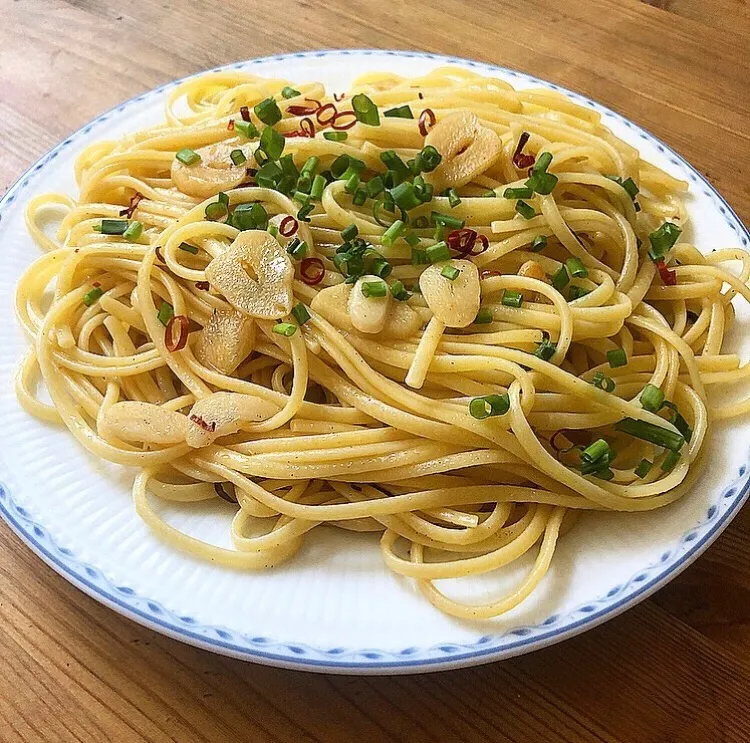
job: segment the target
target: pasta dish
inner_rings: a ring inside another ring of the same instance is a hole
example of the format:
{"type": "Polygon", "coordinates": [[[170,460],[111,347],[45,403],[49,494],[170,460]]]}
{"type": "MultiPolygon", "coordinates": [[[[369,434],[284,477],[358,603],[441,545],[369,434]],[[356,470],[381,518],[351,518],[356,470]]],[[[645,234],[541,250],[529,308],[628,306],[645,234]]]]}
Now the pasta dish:
{"type": "Polygon", "coordinates": [[[294,556],[311,530],[326,526],[377,536],[386,567],[414,582],[432,604],[452,616],[483,619],[505,613],[529,596],[550,568],[556,545],[584,510],[639,512],[663,507],[686,494],[697,476],[710,423],[746,412],[750,404],[711,404],[706,390],[746,379],[749,369],[723,347],[737,293],[749,301],[750,256],[735,247],[702,253],[690,242],[684,198],[688,186],[649,163],[601,123],[599,114],[547,89],[516,90],[506,82],[446,66],[417,79],[376,72],[360,77],[346,93],[226,70],[189,79],[169,93],[163,124],[85,148],[75,164],[79,195],[44,194],[28,204],[27,227],[43,250],[17,285],[17,314],[32,343],[18,373],[17,394],[26,411],[48,422],[61,422],[93,456],[139,469],[132,488],[137,512],[160,538],[209,561],[241,569],[270,569],[294,556]],[[159,502],[192,504],[217,497],[232,503],[231,548],[207,543],[168,524],[159,502]],[[512,592],[476,603],[457,600],[437,581],[488,573],[527,556],[529,571],[512,592]],[[60,211],[56,237],[44,232],[41,217],[60,211]]]}

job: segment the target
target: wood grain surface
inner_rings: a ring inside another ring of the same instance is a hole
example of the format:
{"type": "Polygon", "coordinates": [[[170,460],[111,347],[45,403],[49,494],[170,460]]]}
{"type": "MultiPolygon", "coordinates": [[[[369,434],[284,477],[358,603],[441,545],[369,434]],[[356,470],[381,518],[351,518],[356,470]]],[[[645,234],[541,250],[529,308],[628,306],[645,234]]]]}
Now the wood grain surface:
{"type": "MultiPolygon", "coordinates": [[[[698,562],[652,598],[609,623],[572,640],[522,658],[468,670],[421,676],[382,678],[333,677],[276,670],[222,658],[172,641],[122,618],[77,591],[32,555],[4,524],[0,524],[0,742],[5,743],[126,743],[410,741],[680,743],[746,743],[750,738],[750,509],[746,509],[698,562]]],[[[221,0],[128,0],[0,0],[0,193],[40,155],[91,118],[120,101],[177,77],[238,59],[302,49],[341,47],[412,48],[475,58],[510,66],[573,88],[629,116],[681,152],[718,187],[745,222],[750,222],[750,95],[750,7],[745,0],[451,0],[388,2],[369,0],[221,0]]]]}

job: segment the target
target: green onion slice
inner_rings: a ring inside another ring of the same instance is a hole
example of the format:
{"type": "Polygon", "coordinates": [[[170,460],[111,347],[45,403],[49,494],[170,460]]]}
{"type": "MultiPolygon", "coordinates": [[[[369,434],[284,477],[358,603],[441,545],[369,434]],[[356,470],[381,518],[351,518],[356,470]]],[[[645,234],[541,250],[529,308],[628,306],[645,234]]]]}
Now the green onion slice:
{"type": "Polygon", "coordinates": [[[277,334],[287,337],[291,337],[293,335],[297,332],[298,326],[294,324],[285,322],[281,322],[273,325],[272,331],[277,334]]]}
{"type": "Polygon", "coordinates": [[[361,93],[352,97],[352,106],[358,121],[364,124],[377,127],[380,123],[378,108],[375,104],[367,95],[361,93]]]}
{"type": "Polygon", "coordinates": [[[165,328],[168,325],[169,321],[174,315],[174,311],[173,306],[165,301],[163,301],[157,314],[157,318],[165,328]]]}
{"type": "Polygon", "coordinates": [[[508,393],[500,395],[494,394],[472,399],[469,404],[469,411],[472,417],[478,420],[482,420],[494,416],[504,415],[510,408],[510,401],[508,393]]]}
{"type": "Polygon", "coordinates": [[[409,105],[404,105],[396,107],[384,111],[384,116],[388,117],[410,119],[414,118],[413,114],[409,105]]]}
{"type": "Polygon", "coordinates": [[[197,163],[201,161],[201,156],[196,152],[188,148],[183,148],[176,152],[175,156],[177,160],[184,164],[189,166],[197,163]]]}

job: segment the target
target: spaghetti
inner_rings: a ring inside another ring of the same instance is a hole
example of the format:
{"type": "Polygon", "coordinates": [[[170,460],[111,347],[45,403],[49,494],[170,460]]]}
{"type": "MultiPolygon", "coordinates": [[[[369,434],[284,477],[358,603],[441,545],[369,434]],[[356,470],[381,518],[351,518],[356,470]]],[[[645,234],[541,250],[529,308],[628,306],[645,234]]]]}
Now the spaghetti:
{"type": "Polygon", "coordinates": [[[642,511],[659,508],[682,496],[695,478],[709,422],[747,412],[750,402],[724,407],[708,404],[707,387],[745,380],[749,368],[721,348],[737,293],[749,300],[750,256],[734,247],[704,255],[683,239],[687,215],[681,199],[688,186],[653,166],[601,124],[598,115],[549,90],[523,90],[458,69],[440,68],[417,80],[373,72],[357,80],[351,93],[330,96],[319,83],[296,85],[226,70],[189,79],[169,94],[163,125],[86,148],[77,161],[78,201],[62,195],[42,195],[28,204],[27,227],[45,252],[27,270],[17,288],[17,313],[32,342],[18,375],[18,398],[31,415],[60,422],[96,457],[140,468],[133,491],[138,513],[161,538],[210,561],[246,569],[270,568],[294,556],[309,531],[323,525],[379,534],[383,560],[397,574],[413,578],[429,602],[455,617],[490,618],[515,607],[535,589],[549,568],[558,538],[582,510],[642,511]],[[183,503],[219,498],[233,502],[232,549],[204,543],[162,520],[153,498],[183,503]],[[486,573],[536,551],[527,577],[510,594],[480,605],[460,602],[443,593],[434,581],[486,573]],[[43,233],[39,218],[48,209],[65,210],[55,241],[43,233]],[[53,404],[39,400],[35,387],[40,374],[53,404]],[[722,266],[739,261],[738,276],[722,266]]]}

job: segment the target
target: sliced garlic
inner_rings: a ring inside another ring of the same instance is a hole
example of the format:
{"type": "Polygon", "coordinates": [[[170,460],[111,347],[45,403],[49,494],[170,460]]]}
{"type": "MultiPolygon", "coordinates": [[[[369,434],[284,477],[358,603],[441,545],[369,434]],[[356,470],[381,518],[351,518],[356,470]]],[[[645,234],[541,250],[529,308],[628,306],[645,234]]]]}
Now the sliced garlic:
{"type": "MultiPolygon", "coordinates": [[[[310,307],[317,313],[337,328],[348,331],[356,329],[349,312],[349,306],[350,298],[353,292],[353,285],[343,283],[322,289],[313,299],[310,307]]],[[[421,327],[422,321],[418,313],[413,310],[406,302],[390,302],[385,325],[377,336],[384,339],[405,339],[414,335],[421,327]]]]}
{"type": "Polygon", "coordinates": [[[384,328],[388,314],[391,298],[386,285],[386,293],[384,297],[366,296],[363,292],[364,284],[373,282],[385,284],[381,278],[374,275],[366,275],[359,278],[349,296],[348,305],[349,316],[354,327],[364,333],[377,333],[384,328]]]}
{"type": "Polygon", "coordinates": [[[249,354],[253,348],[255,336],[255,324],[253,320],[237,310],[231,309],[215,309],[207,323],[199,333],[192,352],[203,365],[211,367],[224,374],[231,374],[249,354]]]}
{"type": "Polygon", "coordinates": [[[247,146],[243,148],[225,143],[218,143],[195,150],[202,160],[192,165],[186,165],[175,158],[172,164],[171,171],[172,182],[181,192],[194,197],[205,199],[237,187],[245,179],[247,172],[247,164],[235,165],[230,156],[232,151],[236,149],[243,149],[246,158],[250,159],[252,155],[251,150],[247,146]]]}
{"type": "Polygon", "coordinates": [[[439,166],[432,172],[425,175],[425,180],[433,184],[437,192],[447,187],[457,187],[467,184],[490,167],[502,153],[502,140],[493,130],[483,126],[476,115],[467,111],[458,111],[443,118],[430,130],[425,140],[425,145],[431,145],[443,156],[439,166]]]}
{"type": "Polygon", "coordinates": [[[292,261],[276,240],[265,231],[250,230],[240,232],[230,247],[222,254],[213,259],[206,268],[205,272],[207,280],[237,309],[253,317],[265,319],[275,319],[290,313],[293,299],[292,286],[294,271],[292,261]]]}
{"type": "Polygon", "coordinates": [[[264,421],[275,414],[279,408],[274,404],[252,395],[226,392],[217,392],[197,401],[193,406],[188,417],[188,425],[185,439],[191,447],[198,448],[210,445],[216,438],[239,431],[244,423],[264,421]]]}
{"type": "Polygon", "coordinates": [[[420,277],[419,283],[422,294],[433,315],[446,326],[458,328],[465,327],[473,322],[480,308],[480,282],[478,269],[473,262],[466,260],[452,260],[431,265],[424,270],[420,277]],[[459,270],[459,276],[452,281],[443,276],[441,272],[447,264],[459,270]]]}
{"type": "MultiPolygon", "coordinates": [[[[523,277],[531,278],[548,283],[546,272],[538,262],[533,260],[529,260],[522,264],[517,275],[523,277]]],[[[525,301],[535,301],[539,298],[537,292],[527,290],[521,293],[525,301]]]]}
{"type": "Polygon", "coordinates": [[[167,445],[171,444],[184,443],[188,427],[188,418],[182,414],[151,403],[136,401],[124,401],[113,404],[100,415],[98,431],[106,439],[120,439],[125,441],[167,445]]]}

